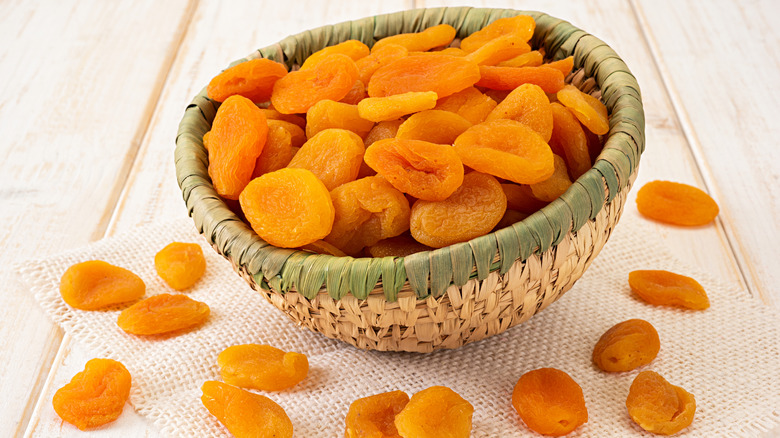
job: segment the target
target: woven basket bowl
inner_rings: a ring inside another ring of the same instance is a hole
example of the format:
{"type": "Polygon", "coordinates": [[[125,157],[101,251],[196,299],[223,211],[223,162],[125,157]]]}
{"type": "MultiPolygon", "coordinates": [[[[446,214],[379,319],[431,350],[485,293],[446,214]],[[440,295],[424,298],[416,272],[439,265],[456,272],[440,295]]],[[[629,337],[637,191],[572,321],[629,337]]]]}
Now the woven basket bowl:
{"type": "Polygon", "coordinates": [[[607,241],[620,216],[644,146],[644,117],[638,84],[623,61],[607,44],[562,20],[537,12],[462,7],[411,10],[327,26],[293,35],[272,46],[257,51],[236,63],[259,57],[271,58],[293,68],[316,50],[350,39],[358,39],[371,46],[376,40],[389,35],[419,31],[444,22],[456,28],[461,39],[498,18],[527,13],[535,18],[537,25],[531,44],[535,48],[543,47],[552,61],[573,55],[575,68],[566,80],[603,101],[610,112],[610,128],[604,148],[593,168],[580,177],[561,197],[528,218],[509,227],[464,243],[404,257],[366,258],[336,257],[274,247],[260,239],[216,194],[207,172],[208,160],[201,136],[209,130],[219,104],[207,99],[205,88],[187,108],[177,135],[175,157],[177,177],[186,204],[197,227],[214,249],[231,262],[237,273],[270,302],[302,326],[364,349],[423,352],[456,347],[500,333],[526,320],[556,300],[579,279],[607,241]]]}

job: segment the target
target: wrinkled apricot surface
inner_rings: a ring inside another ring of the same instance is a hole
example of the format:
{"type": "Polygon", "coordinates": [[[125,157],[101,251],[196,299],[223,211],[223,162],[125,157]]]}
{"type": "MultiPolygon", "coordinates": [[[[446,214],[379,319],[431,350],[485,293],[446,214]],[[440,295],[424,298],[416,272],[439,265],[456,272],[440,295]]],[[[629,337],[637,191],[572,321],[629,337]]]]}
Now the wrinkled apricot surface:
{"type": "Polygon", "coordinates": [[[364,99],[358,103],[359,116],[364,119],[374,122],[393,120],[403,116],[417,112],[434,108],[438,97],[436,93],[431,91],[423,92],[409,92],[383,97],[372,97],[364,99]]]}
{"type": "Polygon", "coordinates": [[[479,67],[480,78],[476,85],[482,87],[498,90],[512,90],[526,83],[537,85],[543,89],[545,93],[555,93],[564,88],[564,76],[559,70],[542,65],[535,67],[517,67],[483,66],[479,67]]]}
{"type": "Polygon", "coordinates": [[[312,69],[320,62],[335,54],[339,54],[346,55],[354,61],[356,61],[369,55],[370,49],[365,44],[360,41],[352,39],[335,45],[326,47],[320,50],[315,52],[308,57],[301,66],[299,70],[308,70],[312,69]]]}
{"type": "Polygon", "coordinates": [[[554,155],[554,173],[546,180],[536,183],[530,185],[531,192],[534,197],[544,202],[551,202],[560,196],[573,184],[569,178],[567,168],[564,159],[558,155],[554,155]]]}
{"type": "Polygon", "coordinates": [[[581,387],[565,372],[552,368],[540,368],[526,373],[521,376],[514,388],[512,396],[512,403],[526,426],[537,433],[552,436],[561,436],[569,433],[588,421],[588,413],[581,387]]]}
{"type": "Polygon", "coordinates": [[[401,412],[396,415],[394,422],[400,436],[404,438],[466,438],[470,436],[472,424],[473,406],[454,391],[446,387],[440,386],[433,386],[414,394],[401,412]]]}
{"type": "Polygon", "coordinates": [[[173,242],[165,247],[156,254],[154,260],[155,267],[158,274],[166,283],[174,289],[180,291],[188,289],[192,286],[205,274],[206,262],[200,245],[193,243],[173,242]]]}
{"type": "MultiPolygon", "coordinates": [[[[274,121],[269,121],[269,128],[266,142],[262,152],[255,162],[255,167],[252,174],[253,179],[273,171],[278,170],[284,167],[289,163],[293,156],[292,136],[291,131],[281,124],[288,122],[274,121]]],[[[288,124],[295,129],[300,129],[296,125],[288,124]]]]}
{"type": "Polygon", "coordinates": [[[294,124],[301,128],[305,128],[305,124],[306,122],[304,118],[298,115],[292,114],[283,114],[279,112],[272,108],[260,108],[260,110],[266,117],[268,121],[276,120],[283,121],[294,124]]]}
{"type": "Polygon", "coordinates": [[[244,390],[221,382],[207,381],[201,387],[202,392],[201,401],[211,414],[215,416],[235,438],[293,438],[293,425],[283,408],[267,397],[244,390]]]}
{"type": "Polygon", "coordinates": [[[508,119],[517,121],[527,126],[541,135],[545,142],[549,142],[553,131],[553,115],[550,103],[545,93],[539,86],[531,84],[523,84],[514,90],[487,116],[486,121],[491,121],[501,119],[508,119]]]}
{"type": "Polygon", "coordinates": [[[127,269],[115,266],[103,261],[95,260],[78,263],[68,268],[63,275],[60,281],[60,293],[64,301],[73,308],[84,310],[93,310],[105,308],[114,305],[138,300],[145,294],[145,285],[142,279],[127,269]]]}
{"type": "Polygon", "coordinates": [[[456,152],[451,146],[431,143],[419,140],[406,140],[397,138],[382,140],[374,143],[366,152],[364,159],[367,164],[385,178],[396,188],[417,198],[432,201],[440,201],[445,199],[455,192],[463,181],[463,166],[456,152]]]}
{"type": "Polygon", "coordinates": [[[120,313],[117,323],[120,328],[127,333],[137,335],[150,335],[166,333],[195,327],[204,323],[208,318],[210,310],[207,304],[192,299],[182,294],[159,294],[143,300],[129,307],[120,313]]]}
{"type": "Polygon", "coordinates": [[[306,134],[307,138],[311,138],[318,133],[326,129],[334,128],[348,130],[355,133],[362,138],[373,128],[374,122],[361,118],[356,105],[328,100],[321,100],[310,108],[306,116],[306,134]]]}
{"type": "Polygon", "coordinates": [[[713,221],[720,211],[717,204],[708,194],[697,188],[686,184],[666,181],[653,181],[646,184],[638,191],[636,201],[639,212],[643,215],[657,221],[675,225],[690,226],[698,226],[705,225],[713,221]]]}
{"type": "Polygon", "coordinates": [[[409,402],[409,396],[401,391],[392,391],[357,399],[351,404],[345,419],[345,438],[401,438],[394,423],[395,417],[409,402]]]}
{"type": "Polygon", "coordinates": [[[660,340],[657,332],[650,322],[639,319],[631,319],[617,324],[605,332],[595,345],[592,356],[593,361],[601,370],[609,372],[620,372],[629,371],[650,363],[657,355],[660,349],[660,340]]]}
{"type": "Polygon", "coordinates": [[[568,76],[571,72],[573,68],[574,63],[573,56],[569,56],[560,60],[552,62],[546,64],[548,67],[556,69],[563,73],[564,77],[568,76]]]}
{"type": "Polygon", "coordinates": [[[447,24],[442,24],[430,27],[420,32],[393,35],[383,38],[376,42],[372,48],[372,53],[388,45],[397,45],[405,47],[409,51],[425,51],[450,44],[455,37],[456,31],[453,27],[447,24]]]}
{"type": "Polygon", "coordinates": [[[356,61],[356,65],[358,69],[360,79],[364,85],[369,83],[371,76],[380,68],[396,60],[408,55],[408,51],[405,47],[395,44],[386,44],[377,49],[373,50],[370,55],[356,61]]]}
{"type": "MultiPolygon", "coordinates": [[[[269,136],[271,128],[281,128],[287,131],[290,135],[291,148],[301,147],[307,140],[304,129],[296,123],[285,120],[266,120],[269,127],[269,136]]],[[[305,126],[305,120],[304,122],[304,128],[305,126]]]]}
{"type": "Polygon", "coordinates": [[[356,133],[343,129],[325,129],[310,138],[295,155],[288,165],[288,168],[306,169],[312,172],[325,186],[329,191],[342,184],[355,180],[358,174],[365,150],[362,139],[356,133]]]}
{"type": "Polygon", "coordinates": [[[260,58],[241,63],[227,69],[212,79],[209,84],[207,90],[208,97],[218,102],[222,102],[232,95],[240,95],[254,102],[265,102],[269,100],[274,85],[277,80],[287,74],[286,66],[272,60],[260,58]]]}
{"type": "Polygon", "coordinates": [[[400,126],[405,121],[402,119],[395,119],[380,122],[376,124],[366,136],[364,140],[365,147],[367,148],[375,142],[380,140],[393,138],[395,137],[400,126]]]}
{"type": "Polygon", "coordinates": [[[285,168],[264,175],[253,180],[242,193],[239,200],[246,217],[254,231],[265,241],[276,246],[288,248],[299,247],[323,238],[330,233],[335,213],[328,189],[311,171],[304,169],[285,168]]]}
{"type": "Polygon", "coordinates": [[[552,135],[549,143],[554,153],[564,157],[569,174],[574,181],[591,168],[591,162],[587,137],[579,122],[570,111],[556,102],[550,105],[553,122],[553,126],[552,135]]]}
{"type": "Polygon", "coordinates": [[[536,23],[532,17],[527,15],[516,15],[518,16],[497,19],[488,25],[466,37],[461,41],[460,48],[468,52],[472,52],[494,40],[505,35],[513,34],[523,41],[528,41],[533,35],[536,23]]]}
{"type": "Polygon", "coordinates": [[[316,103],[324,99],[339,101],[349,93],[358,77],[358,71],[354,61],[347,55],[337,53],[329,56],[318,62],[310,69],[291,72],[276,82],[271,97],[271,102],[276,110],[284,114],[304,113],[316,103]]]}
{"type": "Polygon", "coordinates": [[[53,406],[55,411],[63,420],[76,426],[81,430],[91,429],[111,422],[119,417],[129,396],[131,384],[131,375],[121,362],[109,359],[92,359],[87,362],[84,370],[76,374],[69,383],[55,392],[53,399],[53,406]]]}
{"type": "Polygon", "coordinates": [[[268,391],[279,391],[292,387],[304,379],[308,373],[309,366],[307,357],[303,354],[292,352],[285,352],[269,345],[245,344],[228,347],[218,355],[218,363],[221,377],[226,383],[240,387],[268,391]]]}
{"type": "Polygon", "coordinates": [[[464,59],[474,62],[479,65],[494,65],[531,51],[531,47],[525,42],[528,41],[517,34],[507,34],[489,41],[474,51],[465,55],[464,59]]]}
{"type": "Polygon", "coordinates": [[[497,104],[493,99],[473,87],[468,88],[438,100],[435,109],[453,112],[461,116],[467,120],[472,124],[477,124],[484,121],[497,104]]]}
{"type": "Polygon", "coordinates": [[[704,310],[711,306],[706,292],[702,286],[693,278],[662,270],[637,270],[629,273],[629,284],[633,292],[644,301],[652,304],[679,307],[696,310],[704,310]]]}
{"type": "Polygon", "coordinates": [[[679,386],[672,385],[658,373],[651,371],[643,371],[637,375],[630,387],[626,403],[629,415],[633,421],[645,430],[657,434],[672,435],[684,429],[692,423],[696,408],[696,404],[694,396],[679,386]]]}
{"type": "Polygon", "coordinates": [[[413,92],[434,91],[440,99],[474,85],[480,78],[480,67],[475,63],[461,57],[446,55],[432,54],[434,55],[411,55],[397,60],[377,70],[371,78],[368,85],[368,93],[370,97],[380,97],[413,92]]]}
{"type": "Polygon", "coordinates": [[[573,85],[567,85],[557,92],[557,98],[560,103],[570,109],[572,112],[583,125],[592,132],[598,135],[605,135],[609,130],[608,112],[605,105],[595,97],[581,91],[573,85]]]}
{"type": "Polygon", "coordinates": [[[538,51],[530,51],[532,52],[525,53],[508,60],[499,63],[498,66],[505,67],[534,67],[539,66],[543,64],[543,55],[538,51]]]}
{"type": "Polygon", "coordinates": [[[360,80],[356,80],[353,86],[344,98],[339,101],[345,103],[352,105],[356,105],[360,101],[368,96],[366,88],[365,83],[360,80]]]}
{"type": "Polygon", "coordinates": [[[475,171],[465,175],[461,186],[449,197],[442,201],[417,200],[411,208],[410,231],[415,240],[433,248],[439,248],[459,242],[463,242],[490,232],[501,219],[506,209],[506,197],[498,181],[492,176],[475,171]]]}
{"type": "Polygon", "coordinates": [[[452,145],[457,137],[472,125],[468,120],[453,112],[438,110],[426,110],[411,115],[399,128],[396,135],[397,139],[418,140],[422,140],[431,143],[446,145],[452,145]]]}

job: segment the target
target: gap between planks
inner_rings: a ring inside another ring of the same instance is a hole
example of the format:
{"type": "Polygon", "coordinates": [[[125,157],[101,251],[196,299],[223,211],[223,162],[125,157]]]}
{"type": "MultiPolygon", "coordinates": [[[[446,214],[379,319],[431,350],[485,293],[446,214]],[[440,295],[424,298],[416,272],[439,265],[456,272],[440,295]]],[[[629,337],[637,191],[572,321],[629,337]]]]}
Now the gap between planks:
{"type": "MultiPolygon", "coordinates": [[[[700,178],[706,189],[716,199],[722,199],[714,176],[706,161],[704,151],[682,101],[672,81],[671,76],[661,55],[660,50],[641,7],[636,0],[629,0],[629,4],[639,27],[645,44],[653,58],[655,68],[673,108],[675,117],[680,125],[700,178]]],[[[756,274],[753,270],[740,241],[732,229],[732,225],[720,202],[721,210],[719,215],[716,219],[716,225],[725,242],[729,257],[737,269],[742,286],[753,296],[760,298],[764,304],[772,306],[773,302],[754,280],[756,274]]]]}
{"type": "MultiPolygon", "coordinates": [[[[145,115],[138,127],[134,138],[140,138],[140,141],[134,141],[129,149],[112,191],[115,195],[110,198],[106,208],[91,237],[92,242],[109,236],[115,232],[116,218],[121,211],[120,207],[128,189],[128,182],[137,164],[137,159],[148,139],[152,119],[158,107],[174,63],[178,56],[186,37],[200,0],[190,0],[179,24],[179,36],[171,48],[166,61],[161,67],[159,75],[145,109],[145,115]]],[[[70,349],[71,337],[67,334],[63,334],[59,326],[54,326],[52,343],[56,342],[59,337],[59,346],[54,357],[50,354],[45,357],[52,360],[42,364],[36,384],[32,389],[23,416],[13,436],[20,437],[32,437],[38,422],[39,414],[45,396],[52,383],[58,368],[70,349]],[[37,402],[31,404],[32,399],[37,402]],[[32,411],[28,408],[33,405],[32,411]],[[46,376],[45,380],[40,377],[46,376]]]]}

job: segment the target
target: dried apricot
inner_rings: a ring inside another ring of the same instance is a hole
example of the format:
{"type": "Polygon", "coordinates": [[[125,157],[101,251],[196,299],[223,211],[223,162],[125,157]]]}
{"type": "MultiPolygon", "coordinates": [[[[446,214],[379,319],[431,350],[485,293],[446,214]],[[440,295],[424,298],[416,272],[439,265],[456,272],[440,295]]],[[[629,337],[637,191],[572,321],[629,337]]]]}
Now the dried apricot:
{"type": "Polygon", "coordinates": [[[402,119],[397,119],[393,120],[388,120],[377,123],[366,136],[364,140],[365,146],[367,149],[375,142],[380,140],[393,138],[395,137],[400,126],[405,121],[402,119]]]}
{"type": "Polygon", "coordinates": [[[517,121],[529,127],[541,135],[545,142],[549,142],[552,135],[553,127],[553,115],[549,100],[543,90],[538,86],[531,84],[522,84],[514,90],[487,116],[486,121],[502,119],[508,119],[517,121]]]}
{"type": "Polygon", "coordinates": [[[260,110],[266,117],[270,125],[272,120],[277,120],[286,122],[294,124],[301,128],[305,128],[305,124],[306,122],[304,118],[298,115],[292,114],[283,114],[279,112],[274,109],[269,107],[270,108],[260,108],[260,110]]]}
{"type": "MultiPolygon", "coordinates": [[[[276,127],[280,127],[286,130],[290,135],[290,141],[292,148],[301,147],[306,142],[307,138],[304,129],[300,127],[297,123],[291,122],[284,120],[266,120],[270,131],[270,129],[276,127]]],[[[304,128],[305,126],[305,120],[304,122],[304,128]]]]}
{"type": "Polygon", "coordinates": [[[414,240],[410,234],[405,233],[395,237],[381,240],[368,248],[368,252],[371,256],[376,258],[381,257],[404,257],[419,252],[432,250],[433,249],[414,240]]]}
{"type": "Polygon", "coordinates": [[[301,66],[299,70],[310,70],[320,62],[335,54],[339,54],[346,55],[354,61],[356,61],[369,55],[370,51],[367,45],[366,45],[360,41],[352,39],[335,45],[326,47],[320,50],[315,52],[308,57],[301,66]]]}
{"type": "Polygon", "coordinates": [[[547,180],[554,173],[554,158],[550,147],[538,133],[520,122],[500,119],[472,126],[457,138],[454,144],[454,148],[464,165],[476,170],[521,184],[531,184],[547,180]]]}
{"type": "Polygon", "coordinates": [[[139,300],[145,294],[145,285],[142,279],[127,269],[115,266],[103,261],[95,260],[78,263],[68,268],[63,275],[60,282],[60,293],[64,301],[73,308],[84,310],[93,310],[105,308],[114,305],[139,300]]]}
{"type": "Polygon", "coordinates": [[[174,289],[180,291],[185,290],[192,286],[205,274],[206,263],[201,246],[195,243],[172,242],[166,246],[155,255],[154,262],[157,273],[166,283],[174,289]]]}
{"type": "Polygon", "coordinates": [[[711,306],[706,292],[702,286],[693,278],[662,270],[637,270],[629,273],[629,284],[633,292],[637,294],[642,300],[651,304],[681,307],[696,310],[704,310],[711,306]]]}
{"type": "Polygon", "coordinates": [[[411,55],[397,60],[377,70],[371,78],[368,85],[368,93],[370,97],[381,97],[412,92],[434,91],[440,99],[474,85],[480,78],[480,66],[462,57],[436,54],[433,55],[411,55]]]}
{"type": "Polygon", "coordinates": [[[208,381],[203,384],[201,401],[211,414],[215,416],[235,438],[293,438],[293,425],[283,408],[267,397],[244,390],[221,382],[208,381]]]}
{"type": "Polygon", "coordinates": [[[360,79],[363,84],[368,84],[374,73],[380,68],[408,55],[408,51],[405,47],[395,44],[386,44],[377,49],[373,50],[369,55],[356,61],[356,65],[358,69],[360,79]]]}
{"type": "Polygon", "coordinates": [[[361,80],[357,80],[352,87],[345,97],[339,101],[345,103],[352,105],[357,105],[357,103],[368,96],[365,84],[361,80]]]}
{"type": "Polygon", "coordinates": [[[328,189],[311,171],[303,169],[284,168],[264,175],[252,181],[242,193],[239,201],[248,221],[255,232],[268,243],[279,247],[292,248],[299,247],[323,238],[331,232],[335,213],[328,189]]]}
{"type": "Polygon", "coordinates": [[[636,201],[638,210],[642,215],[658,221],[670,224],[686,226],[698,226],[705,225],[713,221],[720,211],[717,204],[708,194],[697,188],[686,184],[664,181],[653,181],[646,184],[638,191],[636,201]]]}
{"type": "Polygon", "coordinates": [[[241,192],[251,179],[257,158],[261,154],[267,139],[268,125],[265,116],[253,102],[239,95],[234,95],[227,98],[218,109],[210,132],[208,154],[209,162],[208,173],[212,180],[214,188],[219,195],[228,199],[237,199],[241,192]]]}
{"type": "Polygon", "coordinates": [[[581,387],[565,372],[552,368],[540,368],[526,373],[521,376],[514,388],[512,396],[512,403],[526,426],[538,433],[551,436],[561,436],[569,433],[588,421],[588,413],[581,387]]]}
{"type": "Polygon", "coordinates": [[[526,185],[508,184],[500,184],[507,198],[507,210],[516,210],[523,213],[531,214],[537,211],[547,205],[547,202],[542,201],[534,197],[531,191],[530,186],[526,185]]]}
{"type": "Polygon", "coordinates": [[[530,52],[531,48],[522,37],[517,34],[507,34],[489,41],[474,51],[464,56],[464,59],[474,62],[479,65],[495,65],[506,60],[511,59],[524,53],[530,52]]]}
{"type": "Polygon", "coordinates": [[[617,324],[605,332],[595,345],[592,356],[593,362],[601,369],[608,372],[618,372],[629,371],[650,363],[657,355],[660,349],[660,340],[656,329],[647,321],[639,319],[632,319],[617,324]]]}
{"type": "Polygon", "coordinates": [[[417,140],[421,140],[437,144],[448,145],[452,145],[457,137],[472,125],[469,121],[457,114],[452,112],[439,110],[426,110],[411,115],[399,128],[396,135],[397,139],[417,140]]]}
{"type": "Polygon", "coordinates": [[[396,119],[402,116],[425,110],[434,108],[438,98],[435,92],[429,91],[427,92],[411,92],[383,97],[372,97],[363,99],[357,106],[361,118],[375,122],[386,121],[396,119]]]}
{"type": "Polygon", "coordinates": [[[562,157],[554,154],[554,165],[555,169],[553,175],[546,180],[536,183],[530,185],[531,193],[535,198],[545,202],[551,202],[560,196],[573,184],[569,178],[566,165],[562,157]]]}
{"type": "Polygon", "coordinates": [[[438,100],[435,109],[453,112],[461,116],[467,120],[472,124],[477,124],[484,121],[497,104],[493,99],[473,87],[468,88],[438,100]]]}
{"type": "Polygon", "coordinates": [[[499,63],[498,66],[505,67],[534,67],[539,66],[543,64],[543,58],[542,54],[538,51],[530,51],[530,52],[522,54],[513,58],[499,63]]]}
{"type": "Polygon", "coordinates": [[[332,231],[324,240],[350,255],[356,255],[363,247],[373,245],[380,240],[398,235],[409,229],[410,208],[407,199],[384,178],[377,176],[371,176],[339,186],[330,193],[335,210],[335,218],[332,231]]]}
{"type": "Polygon", "coordinates": [[[451,146],[431,143],[419,140],[396,139],[377,140],[366,152],[364,159],[367,164],[385,178],[396,188],[402,192],[410,194],[416,198],[433,201],[440,201],[449,197],[461,184],[463,180],[463,166],[456,152],[451,146]]]}
{"type": "Polygon", "coordinates": [[[573,68],[574,61],[573,60],[573,56],[569,56],[560,60],[552,62],[546,64],[547,67],[554,68],[562,72],[564,76],[568,76],[571,72],[573,68]]]}
{"type": "Polygon", "coordinates": [[[59,417],[82,430],[93,428],[112,422],[119,417],[128,398],[131,386],[131,375],[121,362],[109,359],[92,359],[87,362],[83,371],[76,374],[69,383],[56,391],[53,398],[53,407],[59,417]]]}
{"type": "Polygon", "coordinates": [[[460,46],[465,51],[472,52],[484,45],[495,39],[508,34],[515,34],[524,41],[528,41],[533,35],[535,28],[535,22],[533,18],[527,15],[518,15],[516,16],[497,19],[488,25],[470,35],[462,40],[460,46]]]}
{"type": "Polygon", "coordinates": [[[554,153],[565,158],[566,165],[571,178],[575,180],[590,169],[591,163],[587,137],[579,122],[569,110],[556,102],[550,105],[553,119],[553,126],[552,135],[549,143],[554,153]]]}
{"type": "Polygon", "coordinates": [[[348,55],[338,54],[332,54],[314,65],[311,69],[295,71],[290,73],[276,82],[271,97],[271,102],[276,110],[284,114],[304,113],[317,102],[324,99],[339,101],[349,93],[358,77],[358,71],[354,61],[348,55]]]}
{"type": "Polygon", "coordinates": [[[307,357],[303,354],[292,352],[285,352],[269,345],[245,344],[228,347],[218,355],[218,363],[221,377],[226,383],[240,387],[268,391],[279,391],[292,387],[304,379],[308,373],[309,366],[307,357]]]}
{"type": "Polygon", "coordinates": [[[351,404],[345,419],[345,438],[401,438],[394,423],[395,417],[409,402],[409,396],[401,391],[392,391],[357,399],[351,404]]]}
{"type": "Polygon", "coordinates": [[[547,93],[555,93],[564,88],[564,77],[560,70],[541,65],[536,67],[513,67],[491,66],[479,66],[480,78],[476,85],[482,87],[498,90],[512,90],[523,84],[528,83],[538,85],[547,93]]]}
{"type": "Polygon", "coordinates": [[[394,422],[399,435],[404,438],[438,438],[445,437],[452,438],[469,437],[472,425],[473,406],[454,391],[446,387],[440,386],[433,386],[414,394],[404,408],[396,416],[394,422]]]}
{"type": "Polygon", "coordinates": [[[470,172],[464,176],[462,185],[449,197],[442,201],[427,201],[421,199],[415,202],[411,209],[410,228],[412,236],[419,242],[431,247],[439,248],[459,242],[463,242],[490,232],[501,219],[506,209],[506,197],[497,180],[492,176],[478,172],[470,172]]]}
{"type": "Polygon", "coordinates": [[[388,45],[399,45],[404,47],[409,51],[426,51],[438,47],[449,45],[454,39],[457,31],[451,26],[447,24],[442,24],[430,27],[420,32],[412,33],[399,34],[386,37],[376,42],[372,48],[372,53],[388,45]]]}
{"type": "MultiPolygon", "coordinates": [[[[279,124],[273,124],[269,122],[269,129],[266,143],[261,154],[256,161],[252,176],[253,179],[268,173],[285,167],[291,160],[293,156],[292,141],[292,136],[289,130],[279,124]]],[[[297,129],[301,129],[296,126],[289,124],[297,129]]]]}
{"type": "Polygon", "coordinates": [[[606,106],[598,99],[588,94],[581,91],[576,87],[572,85],[567,85],[557,92],[557,98],[560,103],[570,109],[579,121],[590,131],[598,135],[606,134],[609,130],[608,112],[606,106]]]}
{"type": "Polygon", "coordinates": [[[254,102],[265,102],[269,100],[274,85],[277,80],[287,74],[287,69],[283,64],[267,59],[260,58],[243,62],[225,70],[210,81],[207,90],[208,97],[218,102],[222,102],[232,95],[240,95],[254,102]]]}
{"type": "Polygon", "coordinates": [[[210,310],[207,304],[192,299],[182,294],[159,294],[140,301],[121,312],[117,321],[118,326],[127,333],[138,335],[150,335],[166,333],[195,327],[204,323],[208,318],[210,310]]]}
{"type": "Polygon", "coordinates": [[[365,150],[362,140],[358,135],[353,132],[342,129],[325,129],[310,138],[295,155],[288,165],[289,168],[307,169],[323,182],[329,191],[340,185],[355,180],[358,174],[365,150]]]}
{"type": "Polygon", "coordinates": [[[696,404],[694,396],[681,387],[672,385],[658,373],[651,371],[643,371],[637,375],[630,387],[626,402],[629,415],[633,421],[645,430],[657,434],[672,435],[687,427],[692,423],[696,408],[696,404]]]}
{"type": "Polygon", "coordinates": [[[323,130],[332,128],[349,130],[355,133],[362,138],[373,128],[374,122],[361,118],[359,114],[357,106],[341,102],[335,102],[327,99],[320,101],[310,108],[306,116],[307,123],[306,128],[306,137],[311,138],[323,130]]]}

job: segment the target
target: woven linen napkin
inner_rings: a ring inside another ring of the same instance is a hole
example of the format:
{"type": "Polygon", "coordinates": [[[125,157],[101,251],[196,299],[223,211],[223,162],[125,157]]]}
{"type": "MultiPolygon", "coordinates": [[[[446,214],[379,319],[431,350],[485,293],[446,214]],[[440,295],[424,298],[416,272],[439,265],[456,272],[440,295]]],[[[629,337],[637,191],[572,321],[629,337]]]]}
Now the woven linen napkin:
{"type": "Polygon", "coordinates": [[[267,344],[308,355],[310,366],[308,378],[290,390],[264,394],[280,404],[293,422],[296,437],[344,437],[344,416],[353,399],[398,389],[411,394],[434,385],[444,385],[456,391],[474,406],[472,437],[538,437],[524,426],[510,403],[513,387],[522,373],[541,367],[554,367],[569,373],[583,388],[590,420],[571,435],[577,437],[650,436],[631,421],[624,406],[629,386],[640,370],[653,370],[695,395],[697,406],[694,422],[681,436],[722,437],[757,436],[780,425],[780,326],[777,311],[764,305],[737,285],[724,284],[703,273],[695,272],[669,254],[633,213],[627,211],[610,241],[579,282],[553,305],[523,324],[491,338],[456,349],[424,354],[363,351],[300,328],[237,277],[228,263],[205,243],[187,219],[148,225],[68,253],[25,263],[20,276],[48,315],[94,356],[120,360],[133,375],[130,402],[137,412],[153,421],[165,435],[187,437],[221,437],[230,435],[200,403],[201,386],[205,380],[220,380],[216,356],[228,346],[247,343],[267,344]],[[126,334],[115,324],[119,311],[79,311],[66,306],[57,290],[61,274],[74,263],[97,258],[130,269],[146,281],[148,296],[172,291],[155,273],[153,259],[156,252],[172,241],[199,242],[203,247],[208,266],[205,276],[186,294],[209,305],[212,313],[206,325],[176,337],[139,337],[126,334]],[[611,374],[599,371],[591,362],[592,347],[602,334],[614,324],[632,318],[646,319],[658,329],[662,350],[653,362],[635,371],[611,374]],[[702,312],[650,306],[633,297],[627,283],[628,272],[637,269],[664,269],[695,277],[708,291],[712,307],[702,312]]]}

